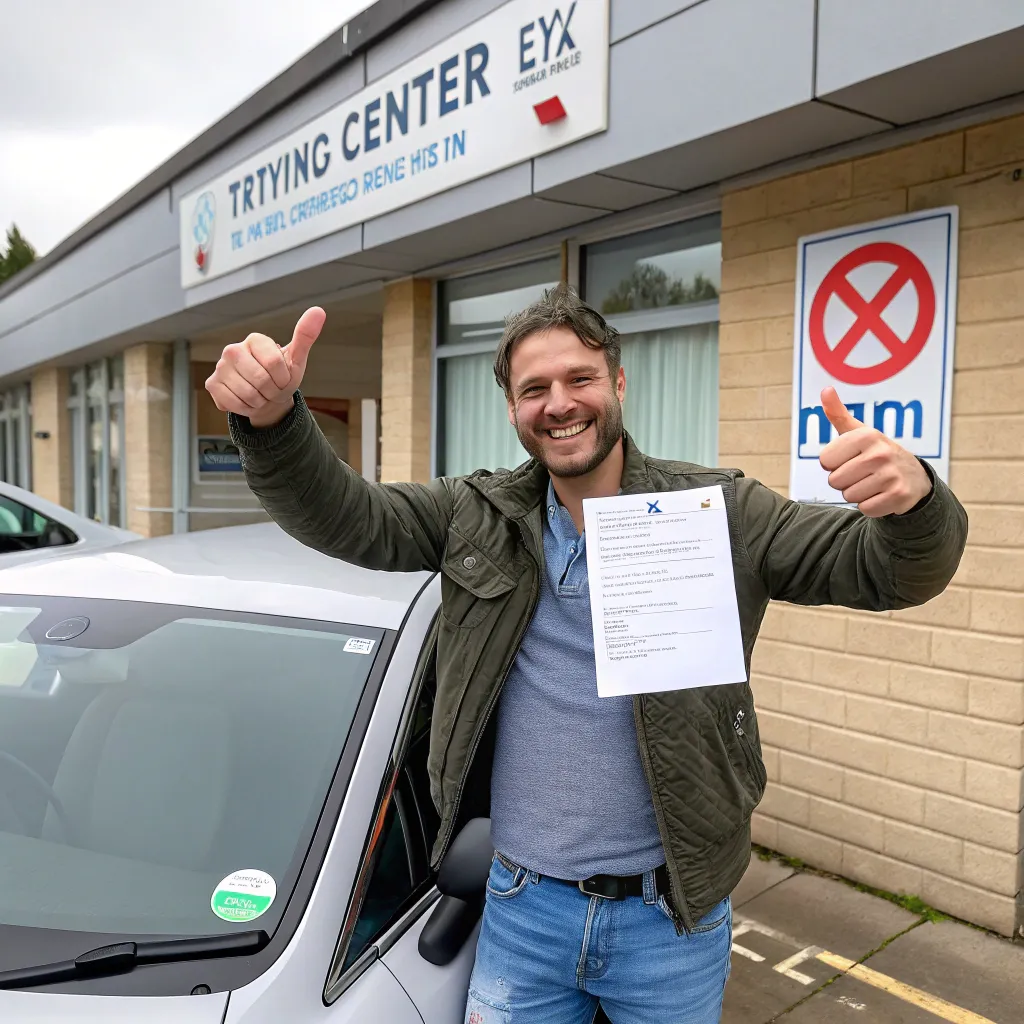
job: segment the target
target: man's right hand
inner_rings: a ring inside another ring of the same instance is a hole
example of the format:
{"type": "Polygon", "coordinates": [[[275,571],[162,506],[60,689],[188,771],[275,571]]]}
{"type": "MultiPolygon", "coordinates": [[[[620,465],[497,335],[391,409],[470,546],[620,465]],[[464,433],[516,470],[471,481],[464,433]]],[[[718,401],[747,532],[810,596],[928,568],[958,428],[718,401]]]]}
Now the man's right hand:
{"type": "Polygon", "coordinates": [[[321,332],[326,319],[325,310],[313,306],[301,316],[296,325],[290,343],[283,348],[266,335],[251,334],[242,341],[226,347],[214,371],[205,384],[219,410],[246,416],[254,427],[268,427],[279,423],[294,406],[293,394],[301,383],[306,367],[309,351],[321,332]]]}

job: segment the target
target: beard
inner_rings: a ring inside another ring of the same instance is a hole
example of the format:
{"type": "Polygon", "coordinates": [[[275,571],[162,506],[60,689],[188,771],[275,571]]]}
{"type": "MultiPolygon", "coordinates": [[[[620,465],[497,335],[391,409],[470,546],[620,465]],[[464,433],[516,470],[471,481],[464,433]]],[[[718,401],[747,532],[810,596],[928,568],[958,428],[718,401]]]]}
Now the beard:
{"type": "Polygon", "coordinates": [[[516,431],[523,448],[554,476],[565,478],[584,476],[592,472],[603,463],[623,436],[622,410],[620,402],[615,395],[611,395],[602,410],[594,416],[592,424],[585,432],[594,431],[593,446],[589,452],[585,451],[562,455],[547,451],[551,440],[545,430],[536,431],[525,429],[516,416],[516,431]]]}

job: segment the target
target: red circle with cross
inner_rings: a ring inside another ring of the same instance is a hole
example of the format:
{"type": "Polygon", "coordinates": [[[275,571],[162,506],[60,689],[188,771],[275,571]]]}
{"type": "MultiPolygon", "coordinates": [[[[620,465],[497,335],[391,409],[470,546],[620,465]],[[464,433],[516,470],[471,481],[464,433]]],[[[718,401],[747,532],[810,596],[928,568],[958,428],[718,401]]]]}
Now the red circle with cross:
{"type": "Polygon", "coordinates": [[[810,311],[808,329],[812,351],[823,368],[836,380],[853,385],[873,385],[888,379],[905,368],[920,354],[930,335],[934,324],[936,305],[935,289],[928,271],[919,258],[904,246],[890,242],[874,242],[855,249],[838,261],[825,276],[814,297],[810,311]],[[884,312],[908,282],[914,286],[918,302],[916,321],[907,339],[900,338],[883,317],[884,312]],[[894,271],[872,299],[866,300],[849,281],[850,272],[869,263],[885,263],[894,266],[894,271]],[[853,324],[836,345],[830,346],[826,338],[824,326],[826,308],[833,295],[842,301],[856,317],[853,324]],[[889,357],[869,366],[850,366],[847,360],[862,338],[869,332],[889,351],[889,357]]]}

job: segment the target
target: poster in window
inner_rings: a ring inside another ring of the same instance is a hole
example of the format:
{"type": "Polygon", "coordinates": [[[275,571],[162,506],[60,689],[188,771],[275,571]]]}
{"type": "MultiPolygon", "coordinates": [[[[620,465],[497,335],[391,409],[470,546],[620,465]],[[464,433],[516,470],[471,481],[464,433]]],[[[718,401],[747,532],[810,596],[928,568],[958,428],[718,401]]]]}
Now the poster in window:
{"type": "Polygon", "coordinates": [[[227,473],[242,473],[242,468],[239,451],[227,436],[207,436],[197,438],[198,468],[200,476],[227,473]]]}

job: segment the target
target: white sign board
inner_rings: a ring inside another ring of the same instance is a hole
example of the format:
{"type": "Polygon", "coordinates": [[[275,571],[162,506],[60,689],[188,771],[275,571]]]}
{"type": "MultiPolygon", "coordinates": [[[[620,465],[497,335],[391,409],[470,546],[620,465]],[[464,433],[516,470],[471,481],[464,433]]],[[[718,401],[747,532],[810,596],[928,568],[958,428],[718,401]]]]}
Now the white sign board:
{"type": "Polygon", "coordinates": [[[798,244],[791,449],[790,498],[804,502],[844,504],[842,494],[828,485],[828,474],[818,461],[821,450],[836,435],[821,406],[821,390],[831,384],[857,420],[877,428],[932,465],[941,479],[948,480],[951,396],[956,315],[958,207],[944,207],[801,238],[798,244]]]}
{"type": "Polygon", "coordinates": [[[180,200],[181,281],[184,289],[607,129],[610,0],[512,0],[180,200]]]}

